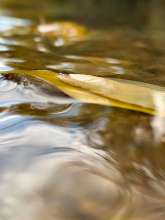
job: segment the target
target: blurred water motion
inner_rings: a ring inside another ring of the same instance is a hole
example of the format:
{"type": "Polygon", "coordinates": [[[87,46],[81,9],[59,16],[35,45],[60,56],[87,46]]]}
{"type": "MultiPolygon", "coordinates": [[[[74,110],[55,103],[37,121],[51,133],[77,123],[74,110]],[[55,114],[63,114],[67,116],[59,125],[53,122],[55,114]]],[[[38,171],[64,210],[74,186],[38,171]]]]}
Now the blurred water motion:
{"type": "MultiPolygon", "coordinates": [[[[165,87],[165,78],[164,7],[164,2],[159,0],[147,1],[91,0],[78,1],[74,0],[52,0],[30,1],[1,0],[0,5],[0,72],[22,70],[22,75],[8,74],[0,76],[0,208],[0,220],[141,220],[165,220],[165,212],[165,118],[132,111],[98,105],[83,103],[68,96],[53,86],[34,78],[27,77],[24,71],[29,70],[46,69],[61,73],[84,74],[143,82],[165,87]],[[70,39],[65,31],[55,36],[50,33],[38,33],[38,27],[52,24],[54,22],[59,25],[61,21],[69,22],[72,28],[85,27],[86,33],[76,30],[76,39],[70,39]]],[[[156,92],[153,96],[154,103],[158,112],[165,112],[164,96],[156,92]]]]}

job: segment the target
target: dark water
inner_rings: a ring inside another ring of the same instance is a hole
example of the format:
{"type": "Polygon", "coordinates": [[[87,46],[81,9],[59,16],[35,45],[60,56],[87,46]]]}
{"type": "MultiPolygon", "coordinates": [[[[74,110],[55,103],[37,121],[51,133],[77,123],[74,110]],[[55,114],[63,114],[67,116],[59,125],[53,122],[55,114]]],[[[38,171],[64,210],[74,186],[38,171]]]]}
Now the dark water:
{"type": "MultiPolygon", "coordinates": [[[[165,119],[158,116],[151,116],[143,113],[98,105],[82,103],[69,97],[54,87],[40,81],[23,76],[0,75],[0,220],[143,220],[165,220],[165,119]]],[[[46,69],[58,72],[89,74],[99,76],[128,79],[165,86],[165,52],[164,11],[165,7],[163,1],[111,1],[72,1],[23,1],[1,0],[0,5],[0,71],[19,70],[29,70],[46,69]],[[55,36],[39,34],[34,31],[39,25],[61,20],[73,21],[85,26],[91,33],[72,41],[66,41],[55,36]],[[99,58],[99,62],[95,61],[99,58]]]]}

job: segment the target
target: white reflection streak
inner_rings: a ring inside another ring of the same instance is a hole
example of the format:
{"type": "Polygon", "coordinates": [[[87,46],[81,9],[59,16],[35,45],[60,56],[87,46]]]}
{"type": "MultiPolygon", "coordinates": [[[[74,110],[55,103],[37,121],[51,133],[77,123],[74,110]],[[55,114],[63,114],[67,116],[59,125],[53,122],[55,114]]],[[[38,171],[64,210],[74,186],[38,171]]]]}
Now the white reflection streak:
{"type": "Polygon", "coordinates": [[[30,20],[26,19],[22,19],[8,16],[0,16],[0,32],[8,31],[9,30],[15,27],[20,26],[29,26],[31,24],[30,20]]]}
{"type": "Polygon", "coordinates": [[[8,66],[7,65],[5,61],[1,58],[0,61],[0,69],[1,73],[3,71],[8,71],[13,70],[13,68],[8,66]]]}
{"type": "Polygon", "coordinates": [[[165,94],[160,92],[157,92],[153,93],[153,99],[157,115],[154,117],[152,122],[152,126],[154,133],[155,140],[159,142],[162,138],[165,133],[165,119],[163,115],[164,115],[165,111],[165,94]]]}

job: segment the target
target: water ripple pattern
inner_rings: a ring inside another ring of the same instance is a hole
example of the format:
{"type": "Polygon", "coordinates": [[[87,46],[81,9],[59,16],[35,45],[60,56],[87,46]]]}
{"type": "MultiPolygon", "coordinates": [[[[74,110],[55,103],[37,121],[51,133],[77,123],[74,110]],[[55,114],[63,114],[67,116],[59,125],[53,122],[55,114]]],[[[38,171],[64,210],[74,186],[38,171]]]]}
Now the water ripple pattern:
{"type": "Polygon", "coordinates": [[[141,7],[139,2],[131,13],[130,8],[134,3],[126,3],[123,8],[120,1],[109,1],[108,5],[115,3],[115,7],[108,8],[105,0],[94,6],[92,1],[59,1],[43,0],[39,2],[32,0],[25,1],[13,0],[1,0],[0,6],[0,145],[0,220],[157,220],[165,220],[165,118],[127,110],[80,102],[70,97],[55,87],[41,80],[26,76],[25,70],[50,70],[62,74],[84,74],[107,78],[131,80],[165,86],[165,60],[164,23],[155,28],[156,22],[165,20],[161,17],[164,12],[158,13],[161,7],[152,4],[152,11],[150,15],[148,8],[144,8],[144,17],[142,8],[146,3],[141,7]],[[114,11],[116,24],[106,26],[107,22],[111,22],[114,11]],[[140,22],[142,15],[142,21],[139,26],[131,25],[135,18],[140,22]],[[22,70],[19,76],[9,71],[22,70]],[[129,4],[129,12],[123,16],[123,12],[129,4]],[[100,15],[102,2],[104,2],[104,13],[100,15]],[[107,10],[112,17],[107,19],[107,10]],[[105,27],[101,21],[106,18],[105,27]],[[123,21],[127,24],[121,25],[117,24],[123,21]],[[122,16],[117,16],[118,10],[122,16]],[[120,2],[119,10],[117,2],[120,2]]]}

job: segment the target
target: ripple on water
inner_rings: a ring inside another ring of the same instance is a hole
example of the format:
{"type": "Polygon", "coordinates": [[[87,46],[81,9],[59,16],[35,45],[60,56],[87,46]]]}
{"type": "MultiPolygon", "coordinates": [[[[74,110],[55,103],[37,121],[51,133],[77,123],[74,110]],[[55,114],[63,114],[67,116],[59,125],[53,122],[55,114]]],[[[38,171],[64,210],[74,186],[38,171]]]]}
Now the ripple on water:
{"type": "Polygon", "coordinates": [[[15,82],[4,80],[4,77],[2,76],[0,76],[0,93],[4,93],[9,92],[17,87],[17,83],[15,82]]]}
{"type": "MultiPolygon", "coordinates": [[[[165,199],[164,160],[164,120],[140,113],[77,102],[56,89],[40,81],[23,76],[19,77],[10,74],[0,77],[0,208],[0,219],[7,220],[107,220],[113,219],[118,220],[165,220],[164,203],[165,199]],[[157,140],[154,136],[156,132],[161,134],[157,140]],[[154,129],[152,128],[153,120],[156,123],[154,129]],[[160,123],[163,128],[159,133],[160,123]]],[[[113,30],[107,32],[93,33],[87,38],[79,42],[65,44],[60,38],[56,41],[54,36],[41,35],[34,31],[38,25],[47,21],[43,14],[41,18],[34,22],[28,19],[8,16],[0,16],[0,71],[7,71],[17,69],[50,69],[67,72],[89,74],[108,77],[110,76],[155,83],[164,85],[164,55],[161,49],[159,52],[149,37],[132,30],[121,31],[113,30]]],[[[40,10],[35,10],[30,11],[41,15],[40,10]]],[[[24,10],[19,12],[23,17],[26,10],[26,6],[24,10]]],[[[17,1],[19,6],[25,3],[17,1]]],[[[38,2],[34,5],[38,9],[38,2]]],[[[42,13],[46,12],[44,7],[42,13]]]]}
{"type": "Polygon", "coordinates": [[[69,117],[68,110],[73,111],[71,114],[75,114],[74,110],[70,110],[70,105],[64,105],[65,101],[69,99],[58,92],[54,97],[54,91],[48,89],[47,85],[43,85],[44,90],[37,87],[35,83],[22,78],[20,82],[16,79],[9,79],[1,77],[0,85],[1,97],[1,106],[6,105],[10,102],[10,107],[1,113],[0,122],[0,141],[1,145],[0,150],[1,172],[0,176],[1,184],[0,189],[1,197],[0,201],[1,205],[0,217],[9,219],[31,219],[33,220],[45,218],[50,219],[53,217],[60,219],[77,219],[78,216],[89,218],[99,219],[104,216],[114,216],[115,210],[119,210],[122,205],[123,195],[120,183],[122,179],[118,171],[104,159],[106,155],[104,151],[94,149],[87,145],[86,137],[83,130],[76,127],[67,127],[59,125],[51,125],[50,122],[38,119],[32,113],[29,104],[26,111],[19,111],[20,105],[27,102],[33,104],[36,102],[45,103],[52,102],[57,104],[59,99],[60,109],[56,112],[53,106],[53,118],[60,117],[60,113],[69,117]],[[26,211],[22,213],[20,210],[26,205],[26,211]],[[113,207],[113,211],[109,212],[109,207],[113,207]],[[26,200],[30,201],[28,206],[26,200]],[[62,101],[64,102],[62,107],[62,101]]]}
{"type": "Polygon", "coordinates": [[[75,102],[74,100],[69,97],[65,95],[57,89],[44,83],[43,82],[42,86],[38,87],[39,82],[40,81],[27,79],[26,77],[17,77],[13,75],[7,74],[9,75],[1,76],[0,79],[0,88],[1,98],[0,100],[1,106],[7,106],[16,104],[20,103],[25,104],[25,103],[40,104],[40,103],[44,105],[45,104],[53,103],[56,104],[70,104],[75,102]]]}
{"type": "Polygon", "coordinates": [[[77,219],[79,215],[88,218],[100,219],[103,217],[112,216],[115,214],[115,210],[119,210],[123,206],[122,203],[124,197],[121,186],[123,181],[120,173],[113,164],[108,163],[105,158],[112,160],[104,151],[91,148],[87,144],[84,130],[79,127],[74,128],[70,127],[54,126],[36,119],[30,116],[22,116],[5,112],[0,118],[0,171],[0,179],[1,183],[0,188],[1,197],[0,201],[1,207],[0,217],[10,219],[30,219],[35,220],[56,218],[59,219],[77,219]],[[24,212],[20,211],[25,205],[26,209],[24,212]]]}

